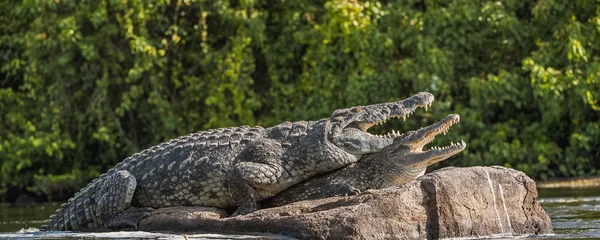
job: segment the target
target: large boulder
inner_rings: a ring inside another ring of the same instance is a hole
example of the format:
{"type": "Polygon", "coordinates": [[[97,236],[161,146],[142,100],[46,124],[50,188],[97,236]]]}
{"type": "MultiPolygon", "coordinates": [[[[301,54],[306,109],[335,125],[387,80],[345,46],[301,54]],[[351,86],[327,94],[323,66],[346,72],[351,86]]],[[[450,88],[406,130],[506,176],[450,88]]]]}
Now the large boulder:
{"type": "Polygon", "coordinates": [[[225,217],[226,213],[216,209],[192,207],[180,207],[160,209],[140,222],[140,230],[188,232],[195,231],[240,232],[255,232],[280,234],[303,239],[323,239],[327,238],[354,239],[379,239],[383,238],[410,239],[532,235],[552,233],[550,218],[537,201],[536,183],[522,172],[507,168],[494,166],[495,167],[446,168],[427,174],[404,186],[377,190],[370,190],[356,196],[340,197],[303,201],[275,208],[263,209],[247,215],[234,217],[225,217]]]}

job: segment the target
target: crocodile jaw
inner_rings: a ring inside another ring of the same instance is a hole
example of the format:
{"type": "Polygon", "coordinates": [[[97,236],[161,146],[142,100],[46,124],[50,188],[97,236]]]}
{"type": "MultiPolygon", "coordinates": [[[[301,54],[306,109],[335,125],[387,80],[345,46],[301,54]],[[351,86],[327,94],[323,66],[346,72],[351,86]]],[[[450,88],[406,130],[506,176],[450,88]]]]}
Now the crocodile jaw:
{"type": "Polygon", "coordinates": [[[460,122],[460,117],[456,114],[450,114],[442,120],[436,123],[416,131],[410,131],[399,136],[394,141],[393,146],[397,146],[394,150],[390,151],[392,155],[406,155],[403,157],[398,157],[393,159],[403,159],[398,164],[410,166],[428,166],[437,162],[442,161],[458,153],[466,148],[466,144],[462,139],[460,143],[454,143],[452,142],[450,146],[440,147],[433,147],[427,150],[423,150],[424,146],[434,141],[435,137],[439,134],[446,134],[448,130],[451,126],[460,122]]]}
{"type": "Polygon", "coordinates": [[[400,133],[395,131],[382,135],[374,135],[367,132],[368,129],[374,125],[384,124],[388,119],[395,118],[405,118],[413,114],[417,107],[422,107],[426,109],[431,105],[434,98],[432,94],[425,92],[421,92],[401,101],[363,106],[337,110],[333,114],[330,120],[331,126],[330,140],[336,145],[348,152],[358,156],[378,151],[387,146],[393,143],[394,138],[400,136],[400,133]]]}

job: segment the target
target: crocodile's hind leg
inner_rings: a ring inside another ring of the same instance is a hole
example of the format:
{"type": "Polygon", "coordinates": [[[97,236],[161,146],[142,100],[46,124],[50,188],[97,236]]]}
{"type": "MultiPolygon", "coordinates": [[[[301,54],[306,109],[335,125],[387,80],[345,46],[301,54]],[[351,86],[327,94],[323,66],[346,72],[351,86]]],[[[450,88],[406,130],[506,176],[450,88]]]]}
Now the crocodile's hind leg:
{"type": "MultiPolygon", "coordinates": [[[[242,215],[258,210],[257,199],[260,193],[255,190],[260,187],[264,195],[272,184],[276,184],[283,172],[282,159],[283,151],[281,146],[278,142],[271,140],[264,139],[245,149],[241,154],[238,162],[228,174],[227,179],[227,184],[232,195],[238,207],[236,211],[233,215],[242,215]]],[[[271,196],[261,196],[262,198],[271,196]]]]}
{"type": "Polygon", "coordinates": [[[137,224],[141,219],[150,215],[151,208],[141,208],[131,207],[131,203],[137,183],[136,179],[130,172],[123,170],[111,173],[111,175],[106,178],[99,192],[98,191],[99,197],[97,215],[99,219],[104,225],[110,229],[126,229],[130,228],[137,229],[137,224]]]}

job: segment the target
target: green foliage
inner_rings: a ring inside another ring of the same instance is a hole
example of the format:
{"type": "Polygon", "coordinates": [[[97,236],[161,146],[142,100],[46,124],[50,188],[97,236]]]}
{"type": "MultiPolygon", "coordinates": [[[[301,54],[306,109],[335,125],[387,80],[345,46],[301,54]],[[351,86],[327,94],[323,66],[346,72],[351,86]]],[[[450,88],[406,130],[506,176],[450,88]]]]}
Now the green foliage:
{"type": "Polygon", "coordinates": [[[0,31],[0,172],[0,194],[12,189],[52,197],[74,191],[132,153],[170,138],[203,129],[247,124],[269,126],[285,121],[326,118],[337,108],[402,99],[417,91],[430,91],[437,97],[433,110],[403,123],[393,122],[385,128],[408,130],[433,122],[452,112],[460,114],[463,120],[447,137],[438,140],[438,144],[462,138],[469,144],[464,153],[439,165],[502,165],[519,169],[536,178],[596,175],[600,173],[600,28],[600,6],[593,0],[569,1],[544,0],[466,1],[399,0],[395,1],[223,1],[170,0],[165,1],[115,0],[83,1],[63,0],[47,1],[29,0],[20,2],[1,0],[0,31]]]}

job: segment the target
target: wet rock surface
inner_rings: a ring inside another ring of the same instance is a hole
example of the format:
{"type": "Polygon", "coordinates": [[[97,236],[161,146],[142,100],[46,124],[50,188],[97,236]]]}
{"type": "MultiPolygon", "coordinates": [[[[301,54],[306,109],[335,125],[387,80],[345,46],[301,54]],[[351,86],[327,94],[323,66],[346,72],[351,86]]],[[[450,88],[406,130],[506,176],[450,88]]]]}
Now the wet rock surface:
{"type": "Polygon", "coordinates": [[[341,238],[348,239],[378,239],[383,238],[412,239],[491,236],[515,236],[552,233],[550,218],[544,211],[537,201],[536,183],[520,171],[495,166],[493,167],[446,168],[427,174],[404,186],[368,191],[356,196],[336,197],[298,202],[279,207],[260,210],[244,216],[228,217],[226,213],[218,209],[201,207],[177,207],[158,209],[151,216],[140,221],[138,230],[179,232],[210,231],[226,233],[237,232],[254,232],[279,234],[296,238],[309,239],[341,238]]]}

